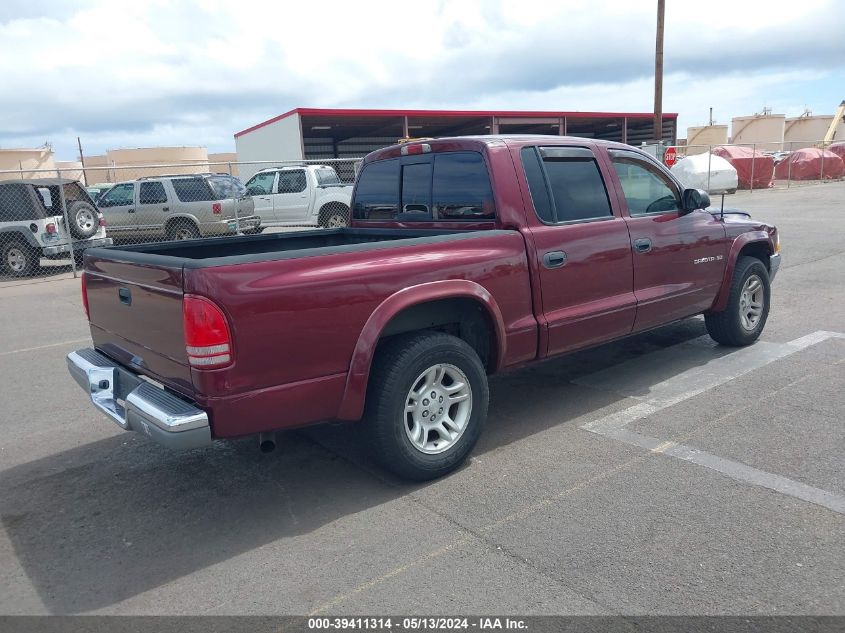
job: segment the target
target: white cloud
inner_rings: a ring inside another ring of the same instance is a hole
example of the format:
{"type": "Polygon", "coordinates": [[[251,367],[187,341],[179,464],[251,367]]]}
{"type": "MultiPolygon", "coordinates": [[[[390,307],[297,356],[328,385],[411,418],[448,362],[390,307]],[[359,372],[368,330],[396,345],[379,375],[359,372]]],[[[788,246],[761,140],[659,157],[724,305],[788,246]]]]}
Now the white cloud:
{"type": "MultiPolygon", "coordinates": [[[[538,0],[476,1],[427,3],[366,2],[285,3],[217,0],[124,2],[90,0],[84,4],[53,2],[39,8],[16,0],[0,8],[0,72],[5,96],[0,102],[0,146],[53,141],[61,151],[69,150],[78,133],[93,152],[110,147],[161,144],[201,144],[224,149],[232,146],[232,132],[293,107],[456,107],[642,111],[651,110],[655,14],[653,2],[582,0],[552,3],[538,0]]],[[[681,127],[703,122],[711,105],[721,121],[771,105],[782,111],[806,104],[821,112],[833,109],[820,85],[841,77],[841,60],[845,54],[845,2],[806,0],[783,11],[773,1],[667,2],[665,110],[681,112],[681,127]]]]}

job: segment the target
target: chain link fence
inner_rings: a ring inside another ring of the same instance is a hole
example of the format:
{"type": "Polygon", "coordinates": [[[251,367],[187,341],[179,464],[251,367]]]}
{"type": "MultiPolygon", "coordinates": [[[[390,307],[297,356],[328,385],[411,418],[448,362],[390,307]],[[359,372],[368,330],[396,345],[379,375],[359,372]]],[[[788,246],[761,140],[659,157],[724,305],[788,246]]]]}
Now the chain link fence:
{"type": "MultiPolygon", "coordinates": [[[[753,190],[776,188],[789,188],[797,186],[816,184],[845,178],[845,141],[788,142],[747,143],[715,145],[679,145],[674,147],[674,163],[671,168],[683,183],[707,190],[712,193],[732,193],[737,190],[753,190]],[[732,187],[725,188],[722,183],[733,175],[726,168],[725,162],[736,172],[736,184],[732,187]],[[686,158],[693,162],[691,166],[681,165],[686,158]],[[696,181],[687,184],[685,177],[696,181]]],[[[665,161],[668,147],[651,147],[651,152],[665,161]]]]}
{"type": "Polygon", "coordinates": [[[224,238],[268,232],[343,227],[349,224],[352,188],[360,159],[326,159],[322,160],[176,164],[98,167],[89,169],[0,171],[0,279],[56,275],[62,273],[77,274],[84,250],[95,246],[204,238],[224,238]]]}
{"type": "MultiPolygon", "coordinates": [[[[352,188],[361,158],[326,159],[321,160],[174,164],[133,166],[112,166],[70,170],[0,171],[0,281],[13,278],[47,276],[66,273],[77,274],[84,250],[93,246],[202,238],[230,238],[238,235],[347,226],[349,222],[352,188]]],[[[780,143],[676,146],[673,170],[684,184],[714,193],[791,187],[845,178],[845,143],[780,143]]],[[[666,146],[643,146],[660,159],[666,158],[666,146]]]]}

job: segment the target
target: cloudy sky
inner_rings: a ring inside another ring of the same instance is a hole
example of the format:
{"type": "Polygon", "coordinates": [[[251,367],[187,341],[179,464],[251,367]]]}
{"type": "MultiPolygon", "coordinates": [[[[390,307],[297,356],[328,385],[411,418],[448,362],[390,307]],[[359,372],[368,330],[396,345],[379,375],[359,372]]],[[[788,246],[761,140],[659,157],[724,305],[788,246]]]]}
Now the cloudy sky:
{"type": "MultiPolygon", "coordinates": [[[[108,149],[157,145],[207,145],[211,151],[233,151],[233,132],[295,107],[425,108],[651,111],[653,104],[653,63],[656,0],[457,0],[434,2],[361,1],[271,2],[208,0],[1,0],[0,11],[0,147],[35,147],[51,141],[59,159],[73,159],[77,134],[89,154],[108,149]]],[[[796,116],[808,108],[817,114],[831,114],[845,95],[845,3],[841,0],[764,1],[748,0],[667,0],[665,59],[664,112],[678,112],[681,137],[688,125],[705,124],[711,105],[718,123],[771,106],[777,112],[796,116]]]]}

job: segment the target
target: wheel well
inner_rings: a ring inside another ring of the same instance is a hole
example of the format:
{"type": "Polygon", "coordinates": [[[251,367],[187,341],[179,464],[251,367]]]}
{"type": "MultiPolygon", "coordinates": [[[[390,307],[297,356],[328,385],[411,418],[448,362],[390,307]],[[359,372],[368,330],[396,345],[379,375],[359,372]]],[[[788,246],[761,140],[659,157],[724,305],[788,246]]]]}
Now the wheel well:
{"type": "Polygon", "coordinates": [[[198,229],[198,226],[196,222],[190,218],[181,216],[169,218],[165,224],[165,230],[167,231],[171,230],[175,226],[181,224],[188,224],[193,226],[198,229]]]}
{"type": "Polygon", "coordinates": [[[494,328],[486,308],[478,301],[467,298],[451,298],[422,303],[408,307],[394,316],[381,333],[380,342],[395,335],[422,330],[432,330],[447,333],[461,338],[475,350],[484,365],[488,370],[495,365],[496,344],[494,328]]]}
{"type": "Polygon", "coordinates": [[[14,230],[10,231],[6,231],[0,232],[0,244],[3,248],[13,243],[23,245],[32,248],[32,244],[23,230],[14,230]]]}
{"type": "Polygon", "coordinates": [[[749,243],[742,248],[738,256],[749,256],[754,257],[760,260],[768,270],[770,265],[770,262],[769,258],[772,252],[769,246],[766,242],[758,241],[749,243]]]}

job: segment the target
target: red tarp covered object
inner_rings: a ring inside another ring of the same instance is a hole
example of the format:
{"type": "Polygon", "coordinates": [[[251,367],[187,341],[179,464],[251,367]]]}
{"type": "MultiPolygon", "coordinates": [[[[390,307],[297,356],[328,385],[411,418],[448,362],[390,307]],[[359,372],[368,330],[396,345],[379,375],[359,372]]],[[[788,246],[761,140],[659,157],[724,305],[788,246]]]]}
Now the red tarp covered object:
{"type": "Polygon", "coordinates": [[[845,141],[840,143],[835,143],[831,145],[827,148],[830,152],[832,152],[836,154],[845,161],[845,141]]]}
{"type": "Polygon", "coordinates": [[[759,151],[755,151],[751,148],[739,146],[722,146],[713,148],[712,154],[726,159],[737,172],[739,189],[760,188],[771,187],[774,168],[774,159],[770,156],[763,154],[759,151]],[[752,170],[753,172],[753,188],[752,185],[752,170]]]}
{"type": "Polygon", "coordinates": [[[775,167],[775,179],[808,180],[833,179],[845,176],[845,162],[836,154],[828,150],[822,150],[818,148],[804,148],[793,152],[775,167]]]}

